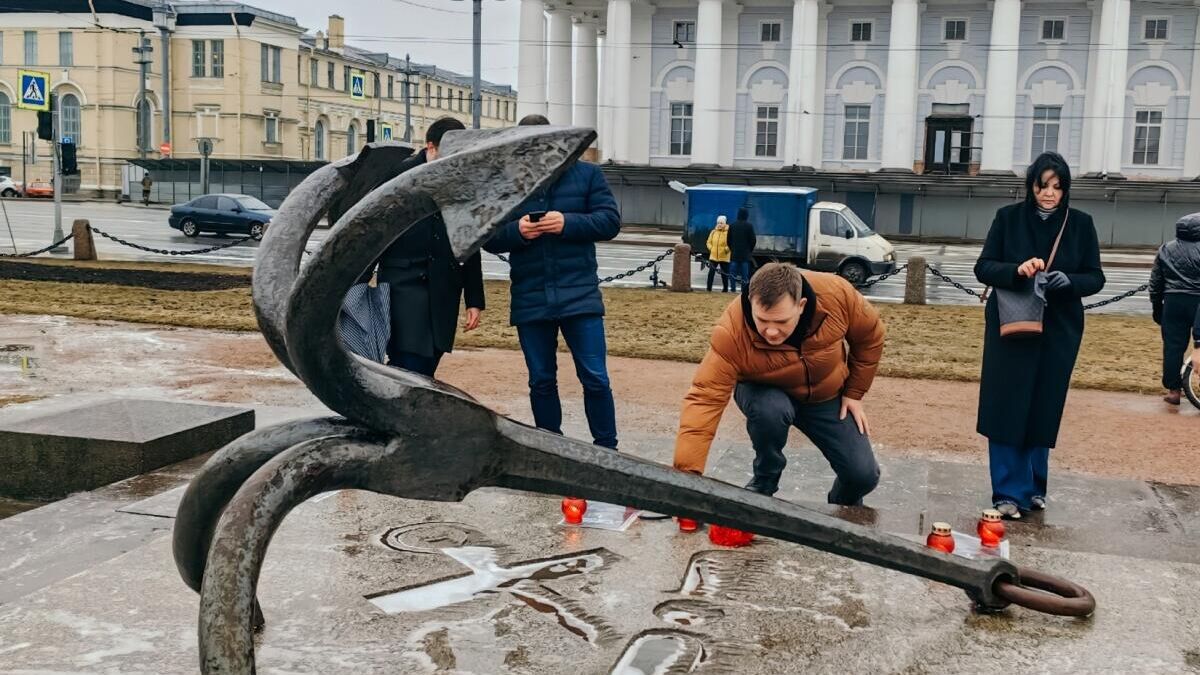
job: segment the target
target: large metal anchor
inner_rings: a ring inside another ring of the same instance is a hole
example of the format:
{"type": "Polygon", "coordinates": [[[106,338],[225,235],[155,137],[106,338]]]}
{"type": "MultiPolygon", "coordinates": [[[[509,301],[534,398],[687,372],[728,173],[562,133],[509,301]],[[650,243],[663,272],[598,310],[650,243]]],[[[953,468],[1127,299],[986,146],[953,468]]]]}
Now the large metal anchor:
{"type": "Polygon", "coordinates": [[[395,177],[394,166],[408,151],[383,143],[314,173],[287,197],[260,248],[252,286],[259,326],[277,357],[329,407],[344,416],[300,421],[251,432],[214,454],[191,483],[180,506],[174,532],[174,557],[184,581],[201,594],[198,635],[203,673],[253,673],[256,667],[252,633],[262,620],[256,600],[256,584],[272,534],[291,509],[320,492],[358,488],[409,499],[458,501],[477,488],[492,486],[601,500],[737,528],[959,587],[983,609],[996,610],[1014,602],[1043,611],[1080,616],[1091,614],[1095,602],[1085,589],[1066,581],[1022,569],[1003,559],[971,560],[946,554],[781,500],[539,430],[497,415],[461,391],[431,379],[364,360],[342,349],[334,330],[342,298],[368,263],[416,221],[440,210],[455,254],[461,261],[474,253],[528,196],[557,179],[596,137],[588,128],[540,127],[454,132],[444,138],[439,159],[395,177]],[[341,214],[327,240],[302,268],[305,245],[319,218],[331,209],[341,214]]]}

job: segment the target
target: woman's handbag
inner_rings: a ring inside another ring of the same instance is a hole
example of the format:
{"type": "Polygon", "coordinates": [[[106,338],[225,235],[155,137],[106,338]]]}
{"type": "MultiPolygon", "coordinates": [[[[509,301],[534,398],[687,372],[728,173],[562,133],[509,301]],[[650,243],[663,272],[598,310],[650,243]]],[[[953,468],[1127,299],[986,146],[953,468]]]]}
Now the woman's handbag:
{"type": "Polygon", "coordinates": [[[341,342],[349,351],[362,357],[382,364],[386,361],[387,347],[390,337],[390,285],[382,282],[374,286],[364,283],[355,284],[350,289],[344,299],[337,323],[337,332],[341,342]]]}
{"type": "Polygon", "coordinates": [[[1030,288],[1023,290],[1012,290],[994,287],[1000,324],[1000,336],[1005,337],[1031,337],[1043,334],[1043,319],[1046,301],[1041,280],[1049,270],[1053,263],[1067,224],[1068,213],[1055,240],[1051,253],[1044,270],[1037,273],[1030,288]]]}

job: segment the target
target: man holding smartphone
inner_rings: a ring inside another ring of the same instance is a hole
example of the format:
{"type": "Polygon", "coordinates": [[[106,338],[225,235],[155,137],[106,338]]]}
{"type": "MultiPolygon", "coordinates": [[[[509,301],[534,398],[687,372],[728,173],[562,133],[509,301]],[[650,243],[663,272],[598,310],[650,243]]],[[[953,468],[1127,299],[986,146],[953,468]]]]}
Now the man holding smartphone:
{"type": "MultiPolygon", "coordinates": [[[[488,252],[509,254],[511,267],[511,322],[516,328],[529,373],[530,399],[536,426],[561,435],[562,411],[557,385],[557,345],[560,332],[570,351],[583,390],[586,417],[595,443],[615,450],[617,446],[615,407],[607,371],[603,300],[599,287],[595,242],[612,240],[620,230],[620,215],[615,200],[598,166],[578,160],[554,184],[530,197],[516,212],[520,218],[501,227],[484,247],[488,252]]],[[[521,126],[550,124],[542,115],[530,115],[519,121],[521,126]]]]}

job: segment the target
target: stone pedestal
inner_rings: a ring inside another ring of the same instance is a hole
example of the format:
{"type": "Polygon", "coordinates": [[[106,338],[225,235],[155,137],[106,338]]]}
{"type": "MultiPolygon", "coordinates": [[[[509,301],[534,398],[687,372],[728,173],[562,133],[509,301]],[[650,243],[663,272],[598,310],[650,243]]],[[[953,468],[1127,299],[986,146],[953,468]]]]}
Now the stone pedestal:
{"type": "Polygon", "coordinates": [[[926,258],[919,256],[914,256],[908,259],[908,266],[906,274],[904,304],[913,304],[922,305],[926,304],[927,270],[926,258]]]}
{"type": "Polygon", "coordinates": [[[692,291],[691,282],[691,247],[687,244],[681,243],[674,246],[672,277],[672,281],[670,285],[670,292],[688,292],[692,291]]]}
{"type": "Polygon", "coordinates": [[[255,428],[254,410],[168,401],[129,399],[103,399],[0,411],[0,495],[24,499],[57,499],[73,492],[89,490],[217,449],[255,428]]]}
{"type": "Polygon", "coordinates": [[[97,258],[93,236],[89,226],[90,224],[87,219],[76,219],[73,224],[72,229],[73,254],[75,260],[97,260],[97,258]]]}

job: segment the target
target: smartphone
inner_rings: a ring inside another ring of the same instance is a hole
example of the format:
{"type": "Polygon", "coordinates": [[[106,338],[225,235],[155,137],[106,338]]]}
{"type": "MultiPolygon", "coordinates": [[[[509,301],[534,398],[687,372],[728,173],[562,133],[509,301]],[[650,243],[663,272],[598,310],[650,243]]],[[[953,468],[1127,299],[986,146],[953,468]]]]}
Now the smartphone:
{"type": "Polygon", "coordinates": [[[539,222],[541,218],[545,216],[547,212],[545,211],[535,211],[527,214],[530,222],[535,223],[539,222]]]}

